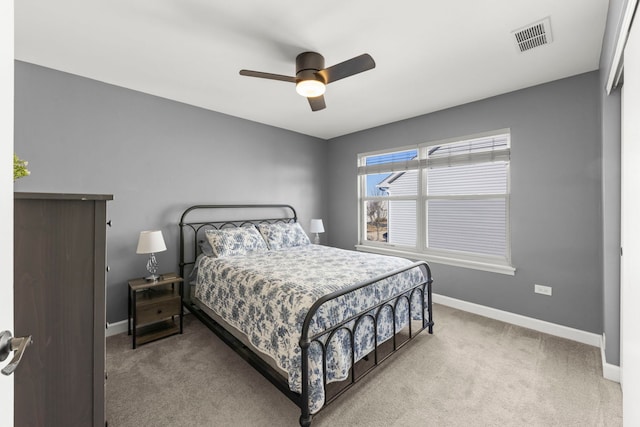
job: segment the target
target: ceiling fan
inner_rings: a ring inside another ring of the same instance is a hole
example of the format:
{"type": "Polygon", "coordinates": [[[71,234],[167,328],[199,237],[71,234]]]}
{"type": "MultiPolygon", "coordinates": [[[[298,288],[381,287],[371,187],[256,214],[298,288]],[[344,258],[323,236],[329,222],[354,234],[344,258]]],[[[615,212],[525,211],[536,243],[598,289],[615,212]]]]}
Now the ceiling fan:
{"type": "Polygon", "coordinates": [[[308,98],[312,111],[317,111],[326,108],[324,96],[326,85],[341,79],[375,68],[375,63],[372,57],[368,54],[363,54],[327,68],[324,67],[324,58],[321,54],[314,52],[303,52],[296,57],[296,73],[295,77],[249,70],[240,70],[240,75],[254,77],[276,80],[295,83],[297,93],[308,98]]]}

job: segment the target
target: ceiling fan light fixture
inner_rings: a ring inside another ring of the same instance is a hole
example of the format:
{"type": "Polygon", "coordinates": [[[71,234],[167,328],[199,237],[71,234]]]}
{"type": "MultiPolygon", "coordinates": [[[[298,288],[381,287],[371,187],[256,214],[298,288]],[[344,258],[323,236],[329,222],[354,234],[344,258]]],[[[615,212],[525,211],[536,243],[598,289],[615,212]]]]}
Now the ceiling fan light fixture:
{"type": "Polygon", "coordinates": [[[317,97],[322,95],[325,93],[326,87],[324,83],[318,80],[310,79],[312,80],[302,80],[296,83],[296,90],[299,95],[309,98],[317,97]]]}
{"type": "Polygon", "coordinates": [[[318,111],[326,108],[324,97],[326,86],[328,84],[354,75],[375,68],[375,62],[369,54],[363,54],[329,67],[325,69],[324,57],[316,52],[303,52],[296,57],[296,71],[295,76],[291,76],[241,69],[240,75],[287,82],[296,84],[296,92],[307,99],[312,111],[318,111]]]}

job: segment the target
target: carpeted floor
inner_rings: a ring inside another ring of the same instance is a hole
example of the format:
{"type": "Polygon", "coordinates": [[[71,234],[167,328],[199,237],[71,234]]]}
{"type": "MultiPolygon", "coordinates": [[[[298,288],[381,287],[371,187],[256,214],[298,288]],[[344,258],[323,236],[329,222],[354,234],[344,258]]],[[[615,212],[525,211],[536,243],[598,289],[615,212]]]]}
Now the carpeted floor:
{"type": "MultiPolygon", "coordinates": [[[[600,349],[441,306],[434,305],[435,335],[423,334],[314,418],[313,426],[568,426],[622,426],[621,390],[619,384],[602,379],[600,349]]],[[[186,315],[184,333],[132,349],[130,338],[126,333],[107,338],[107,419],[110,427],[217,426],[298,426],[299,409],[196,319],[186,315]]]]}

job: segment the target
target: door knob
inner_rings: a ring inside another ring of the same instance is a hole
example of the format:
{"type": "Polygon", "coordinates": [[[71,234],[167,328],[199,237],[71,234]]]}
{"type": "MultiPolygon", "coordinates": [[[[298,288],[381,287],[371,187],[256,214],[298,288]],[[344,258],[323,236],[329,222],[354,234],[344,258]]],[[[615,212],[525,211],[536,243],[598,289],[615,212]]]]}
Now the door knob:
{"type": "Polygon", "coordinates": [[[0,332],[0,361],[3,361],[7,358],[11,351],[14,351],[14,356],[7,366],[6,366],[0,371],[5,375],[10,375],[14,372],[21,360],[27,346],[32,343],[32,336],[17,338],[13,338],[11,332],[7,331],[0,332]]]}

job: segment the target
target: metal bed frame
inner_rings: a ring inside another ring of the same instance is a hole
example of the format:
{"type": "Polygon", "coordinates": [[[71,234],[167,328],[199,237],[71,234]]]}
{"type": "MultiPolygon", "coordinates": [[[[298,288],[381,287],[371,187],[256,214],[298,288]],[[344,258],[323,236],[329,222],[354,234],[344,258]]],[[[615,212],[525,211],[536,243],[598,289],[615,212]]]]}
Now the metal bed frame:
{"type": "MultiPolygon", "coordinates": [[[[427,328],[429,334],[433,334],[432,299],[432,278],[430,268],[426,262],[417,262],[411,265],[323,296],[314,303],[307,314],[303,324],[299,345],[301,350],[302,392],[298,393],[289,389],[287,378],[271,366],[250,348],[246,346],[222,326],[191,302],[189,293],[189,299],[182,299],[186,308],[301,409],[301,415],[299,421],[301,426],[310,426],[314,416],[331,403],[366,375],[427,328]],[[371,285],[413,268],[421,268],[425,280],[368,308],[363,312],[341,322],[315,335],[310,334],[309,329],[313,316],[324,303],[371,285]],[[339,388],[331,385],[336,390],[329,394],[326,372],[326,349],[332,338],[339,330],[346,330],[349,334],[351,345],[351,366],[349,378],[341,382],[339,388]],[[312,414],[309,407],[309,348],[313,342],[321,345],[324,377],[323,382],[325,398],[324,404],[318,412],[312,414]],[[383,310],[390,309],[394,320],[397,305],[404,299],[408,304],[409,310],[408,335],[405,328],[401,331],[396,330],[395,319],[393,338],[382,344],[377,342],[377,318],[383,310]],[[355,362],[355,347],[354,334],[359,324],[367,318],[374,322],[374,350],[358,362],[355,362]],[[414,322],[411,302],[417,292],[422,303],[420,321],[414,322]],[[326,347],[319,338],[328,335],[326,347]],[[353,328],[347,325],[354,320],[353,328]],[[425,319],[425,309],[429,315],[425,319]]],[[[179,265],[181,277],[185,277],[185,269],[189,268],[193,269],[199,252],[199,243],[206,229],[219,229],[231,227],[238,227],[249,224],[274,223],[297,223],[297,213],[291,205],[278,204],[256,205],[194,205],[185,210],[180,218],[180,256],[179,265]],[[237,210],[270,209],[287,213],[275,218],[228,220],[195,220],[187,222],[187,217],[197,211],[222,210],[237,210]],[[185,244],[192,245],[187,254],[185,244]]]]}

